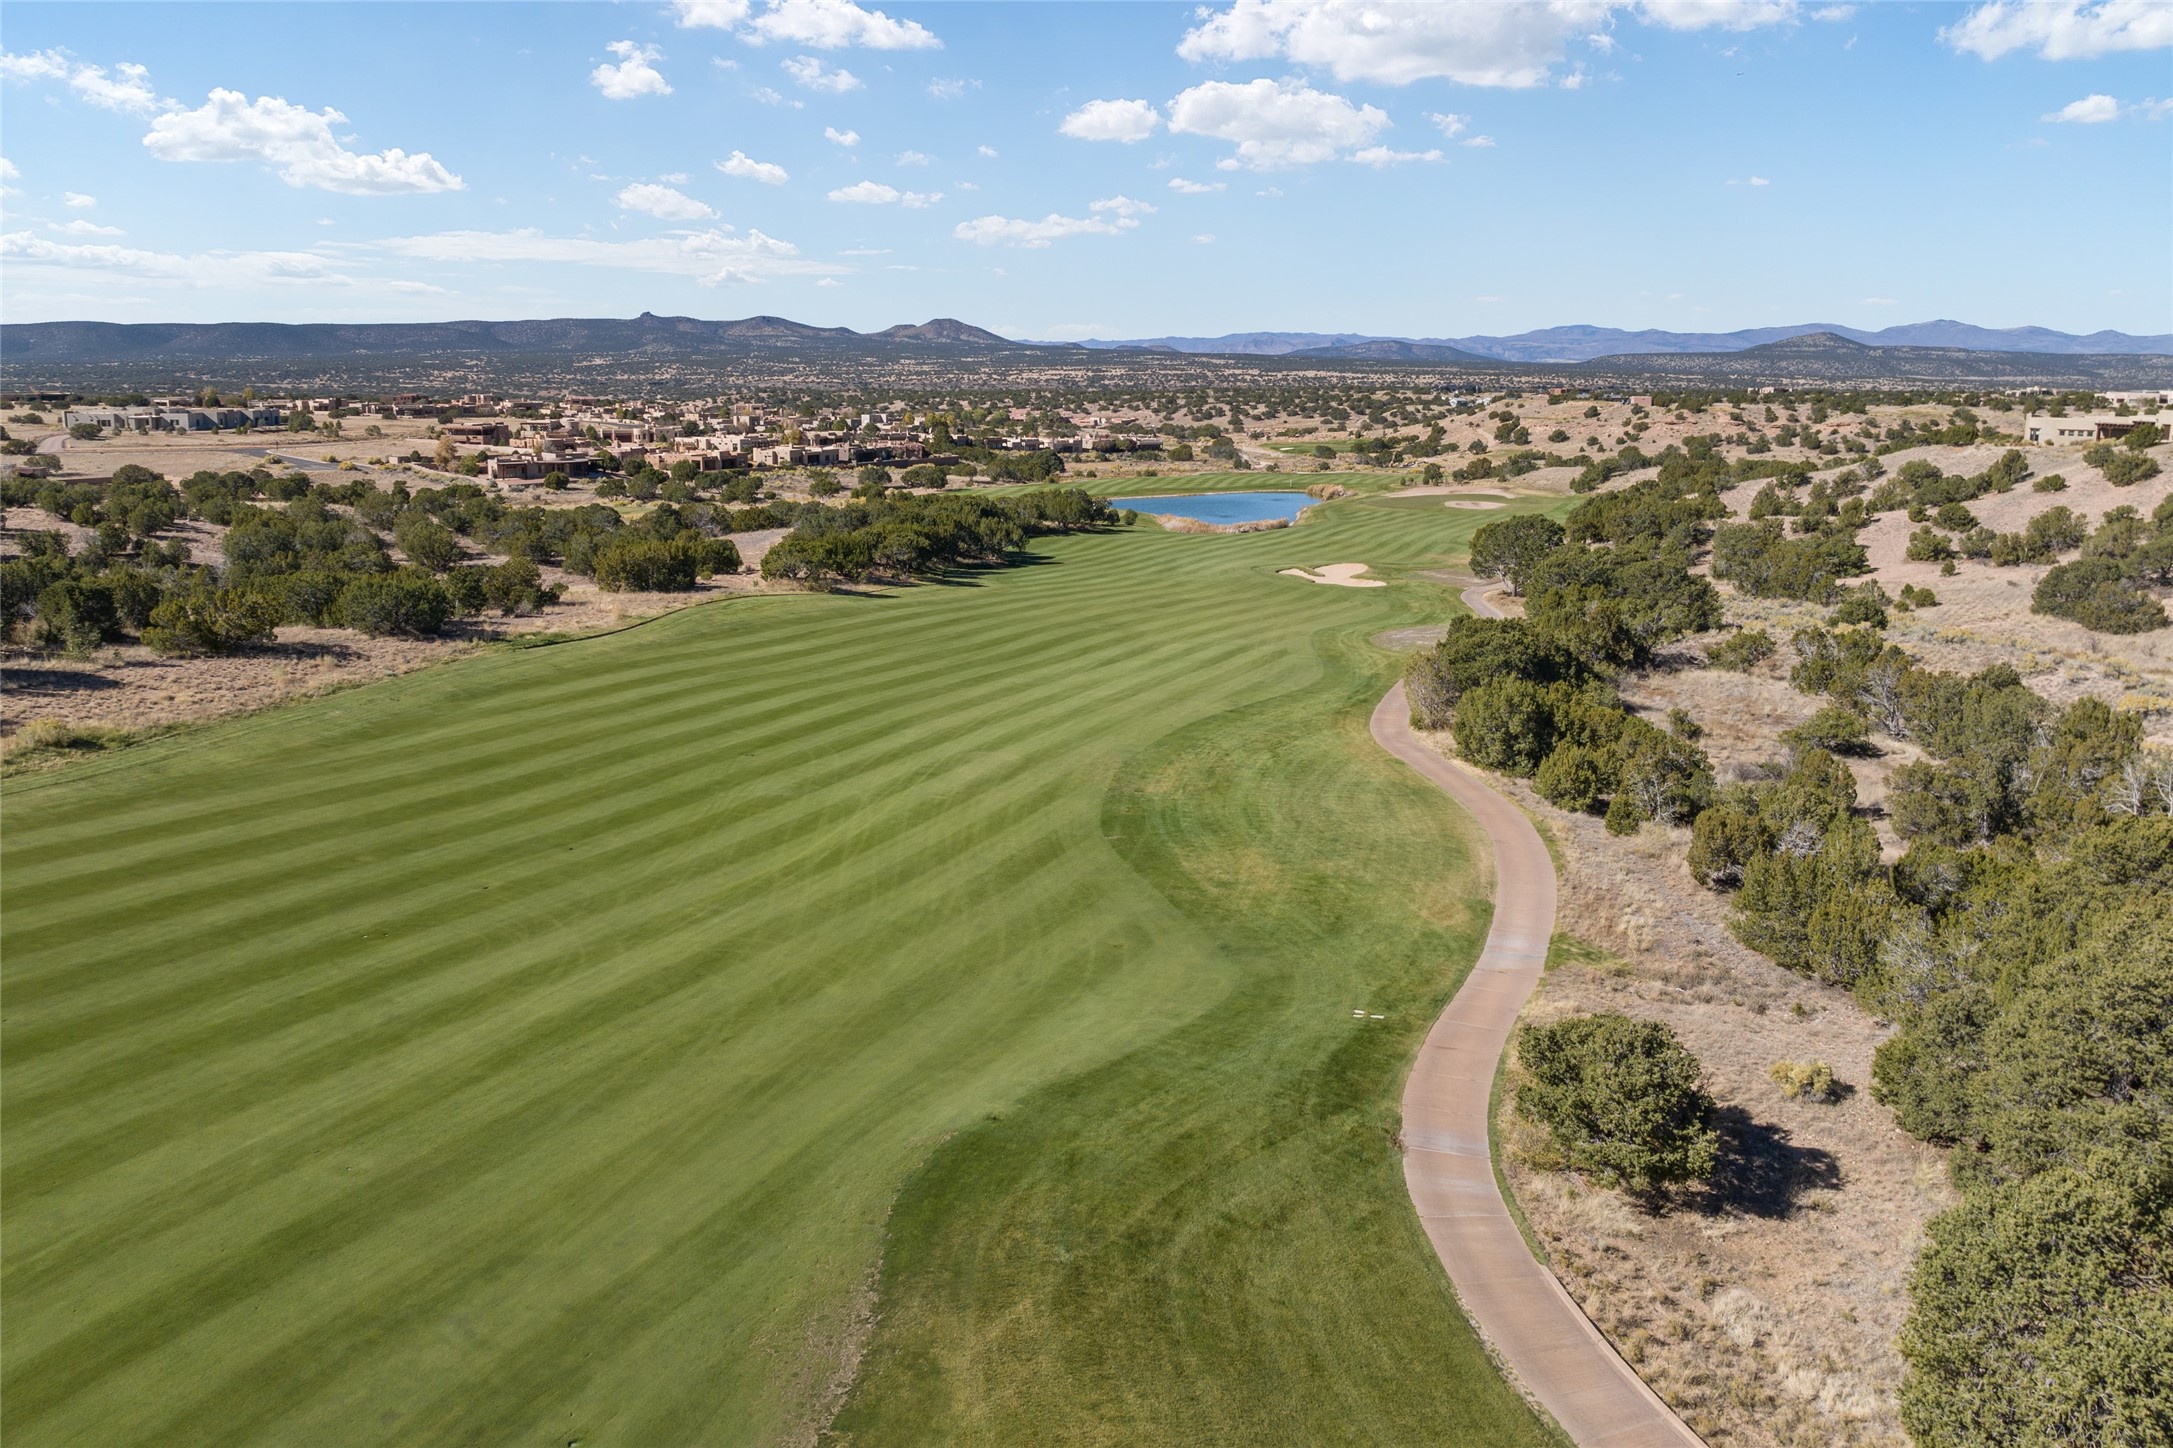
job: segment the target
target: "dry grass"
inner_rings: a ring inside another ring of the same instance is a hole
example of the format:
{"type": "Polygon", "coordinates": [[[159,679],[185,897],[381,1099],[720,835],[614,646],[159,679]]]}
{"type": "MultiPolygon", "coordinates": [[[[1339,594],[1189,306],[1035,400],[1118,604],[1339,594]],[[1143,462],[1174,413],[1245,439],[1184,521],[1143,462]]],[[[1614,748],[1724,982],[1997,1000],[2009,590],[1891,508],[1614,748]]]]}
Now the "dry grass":
{"type": "MultiPolygon", "coordinates": [[[[1498,1117],[1510,1187],[1570,1293],[1640,1372],[1709,1443],[1737,1445],[1903,1444],[1895,1400],[1902,1368],[1892,1343],[1905,1307],[1904,1284],[1925,1221],[1950,1201],[1939,1153],[1902,1135],[1866,1090],[1872,1053],[1887,1033],[1844,993],[1794,977],[1736,943],[1725,929],[1725,902],[1691,882],[1682,862],[1688,831],[1653,827],[1626,839],[1608,835],[1598,820],[1552,810],[1516,781],[1499,782],[1546,822],[1562,863],[1561,945],[1524,1015],[1528,1021],[1606,1009],[1667,1023],[1700,1059],[1722,1110],[1726,1165],[1719,1182],[1654,1215],[1558,1169],[1543,1141],[1513,1115],[1514,1069],[1498,1117]],[[1816,1060],[1831,1064],[1842,1098],[1831,1104],[1789,1098],[1770,1076],[1774,1062],[1816,1060]]],[[[1759,732],[1797,712],[1775,681],[1688,672],[1631,682],[1630,694],[1654,707],[1682,701],[1710,712],[1708,741],[1722,759],[1759,757],[1759,732]],[[1733,712],[1713,705],[1739,690],[1733,712]]]]}

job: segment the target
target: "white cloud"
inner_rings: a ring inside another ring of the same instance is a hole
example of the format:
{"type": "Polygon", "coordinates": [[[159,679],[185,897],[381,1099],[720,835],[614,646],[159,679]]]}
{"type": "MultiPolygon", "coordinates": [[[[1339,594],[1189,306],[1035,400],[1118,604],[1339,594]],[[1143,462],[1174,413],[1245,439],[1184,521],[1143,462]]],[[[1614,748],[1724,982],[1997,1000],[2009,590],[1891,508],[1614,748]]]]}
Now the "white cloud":
{"type": "Polygon", "coordinates": [[[690,180],[689,174],[684,172],[661,173],[657,179],[665,183],[675,185],[684,185],[690,180]]]}
{"type": "Polygon", "coordinates": [[[825,127],[824,137],[835,144],[849,148],[857,146],[861,139],[859,133],[850,129],[841,131],[832,127],[825,127]]]}
{"type": "Polygon", "coordinates": [[[1823,23],[1841,23],[1853,18],[1857,10],[1857,6],[1853,4],[1831,4],[1812,10],[1810,19],[1823,23]]]}
{"type": "Polygon", "coordinates": [[[1490,3],[1454,4],[1431,0],[1232,0],[1225,10],[1201,12],[1202,22],[1186,34],[1177,51],[1188,60],[1227,62],[1276,58],[1329,71],[1340,81],[1366,80],[1400,85],[1434,77],[1479,86],[1525,88],[1548,84],[1569,43],[1577,38],[1610,49],[1605,27],[1614,13],[1625,10],[1670,29],[1721,27],[1742,30],[1794,20],[1798,0],[1530,0],[1494,0],[1490,3]]]}
{"type": "Polygon", "coordinates": [[[63,204],[67,207],[73,209],[87,209],[95,207],[97,202],[95,197],[82,193],[69,191],[63,193],[63,204]]]}
{"type": "Polygon", "coordinates": [[[1169,125],[1172,132],[1210,136],[1236,144],[1235,165],[1261,170],[1306,165],[1334,158],[1339,152],[1367,145],[1391,124],[1386,113],[1370,105],[1356,106],[1341,96],[1318,91],[1297,81],[1259,79],[1247,83],[1207,82],[1182,92],[1169,103],[1169,125]]]}
{"type": "Polygon", "coordinates": [[[862,247],[844,249],[838,254],[848,256],[876,256],[892,254],[892,248],[872,248],[862,247]]]}
{"type": "Polygon", "coordinates": [[[1489,135],[1480,134],[1470,137],[1459,142],[1462,146],[1472,148],[1492,148],[1497,144],[1494,138],[1489,135]]]}
{"type": "Polygon", "coordinates": [[[834,189],[827,193],[827,199],[833,202],[853,204],[878,205],[899,204],[909,209],[925,209],[942,200],[942,193],[927,193],[904,191],[873,180],[864,180],[851,185],[834,189]]]}
{"type": "Polygon", "coordinates": [[[126,234],[122,228],[95,223],[86,219],[79,218],[63,224],[49,223],[48,229],[61,234],[80,236],[118,236],[126,234]]]}
{"type": "Polygon", "coordinates": [[[941,100],[955,100],[961,98],[968,89],[978,88],[979,81],[960,79],[932,79],[925,85],[925,90],[931,97],[941,100]]]}
{"type": "Polygon", "coordinates": [[[1061,133],[1079,139],[1093,141],[1114,141],[1128,144],[1147,139],[1160,124],[1160,114],[1145,100],[1099,99],[1087,103],[1065,117],[1058,128],[1061,133]]]}
{"type": "Polygon", "coordinates": [[[707,27],[729,29],[738,25],[746,19],[750,10],[749,0],[674,0],[678,26],[685,28],[707,27]]]}
{"type": "Polygon", "coordinates": [[[1462,134],[1468,127],[1469,117],[1452,113],[1431,113],[1428,118],[1437,126],[1444,138],[1453,139],[1462,134]]]}
{"type": "Polygon", "coordinates": [[[862,88],[863,83],[851,72],[842,68],[830,69],[818,58],[804,55],[781,62],[781,66],[796,83],[807,89],[833,94],[840,94],[862,88]]]}
{"type": "Polygon", "coordinates": [[[1390,166],[1411,162],[1440,162],[1444,154],[1438,149],[1430,149],[1423,152],[1411,151],[1397,151],[1382,144],[1354,152],[1349,158],[1352,162],[1369,166],[1375,169],[1384,169],[1390,166]]]}
{"type": "Polygon", "coordinates": [[[977,154],[984,158],[993,159],[998,157],[999,152],[991,146],[983,144],[977,147],[977,154]]]}
{"type": "Polygon", "coordinates": [[[2060,123],[2097,124],[2107,123],[2117,120],[2121,112],[2120,104],[2112,95],[2092,94],[2069,104],[2057,111],[2041,116],[2042,121],[2060,123]]]}
{"type": "Polygon", "coordinates": [[[214,88],[205,104],[195,110],[172,110],[155,118],[142,142],[156,159],[173,162],[228,162],[256,160],[270,167],[289,185],[357,195],[426,193],[465,190],[465,182],[427,153],[410,154],[396,147],[375,154],[350,151],[335,137],[333,126],[347,124],[347,116],[329,107],[317,113],[275,97],[260,97],[253,102],[240,92],[214,88]]]}
{"type": "Polygon", "coordinates": [[[757,181],[769,185],[783,185],[789,180],[789,173],[781,165],[754,160],[735,148],[728,158],[713,163],[715,169],[729,176],[757,181]]]}
{"type": "Polygon", "coordinates": [[[2141,103],[2139,107],[2149,119],[2154,121],[2163,120],[2173,113],[2173,98],[2166,99],[2150,99],[2141,103]]]}
{"type": "Polygon", "coordinates": [[[1859,305],[1883,307],[1897,305],[1897,298],[1873,296],[1860,299],[1859,305]]]}
{"type": "Polygon", "coordinates": [[[1079,219],[1052,213],[1038,221],[990,215],[959,223],[953,233],[957,239],[985,246],[1008,245],[1031,249],[1045,249],[1055,241],[1081,235],[1116,235],[1139,224],[1130,217],[1121,215],[1112,220],[1099,215],[1079,219]]]}
{"type": "Polygon", "coordinates": [[[819,287],[837,287],[843,285],[835,277],[824,277],[817,280],[815,285],[819,287]]]}
{"type": "Polygon", "coordinates": [[[2076,0],[1995,0],[1979,6],[1955,24],[1940,30],[1940,38],[1952,47],[1990,61],[2017,50],[2034,50],[2041,59],[2056,60],[2092,58],[2116,52],[2155,49],[2173,45],[2173,8],[2158,0],[2104,0],[2094,4],[2076,0]]]}
{"type": "Polygon", "coordinates": [[[1213,244],[1216,240],[1215,235],[1210,233],[1194,234],[1190,239],[1193,244],[1204,245],[1213,244]]]}
{"type": "Polygon", "coordinates": [[[671,187],[648,183],[634,183],[620,190],[615,199],[622,209],[638,211],[666,221],[693,221],[713,219],[717,214],[710,206],[671,187]]]}
{"type": "Polygon", "coordinates": [[[1173,178],[1167,183],[1169,188],[1183,194],[1193,195],[1224,191],[1227,186],[1227,182],[1199,183],[1180,177],[1173,178]]]}
{"type": "Polygon", "coordinates": [[[190,255],[162,253],[105,244],[54,243],[22,230],[0,236],[0,257],[24,267],[123,273],[143,282],[250,288],[268,285],[356,286],[359,279],[338,270],[328,258],[309,252],[209,252],[190,255]]]}
{"type": "Polygon", "coordinates": [[[1690,30],[1716,27],[1742,31],[1793,21],[1798,14],[1796,0],[1640,0],[1639,9],[1646,19],[1669,29],[1690,30]]]}
{"type": "Polygon", "coordinates": [[[0,54],[0,78],[24,82],[50,79],[63,81],[84,100],[106,109],[137,114],[152,114],[162,105],[149,83],[146,66],[129,62],[117,63],[110,75],[103,67],[75,62],[58,49],[20,55],[0,54]]]}
{"type": "Polygon", "coordinates": [[[12,181],[20,179],[20,171],[14,164],[4,156],[0,156],[0,180],[12,181]]]}
{"type": "Polygon", "coordinates": [[[608,44],[605,49],[621,57],[620,63],[601,63],[591,72],[590,81],[607,99],[626,100],[648,95],[670,95],[673,89],[653,64],[664,53],[654,45],[642,45],[630,40],[619,40],[608,44]]]}
{"type": "Polygon", "coordinates": [[[1090,202],[1090,210],[1096,213],[1112,213],[1128,222],[1140,215],[1152,214],[1158,209],[1151,204],[1136,200],[1120,194],[1090,202]]]}
{"type": "Polygon", "coordinates": [[[1754,188],[1762,188],[1770,186],[1770,179],[1755,174],[1743,179],[1731,178],[1725,183],[1729,186],[1746,186],[1754,188]]]}
{"type": "Polygon", "coordinates": [[[895,160],[895,164],[899,166],[924,166],[929,164],[931,158],[922,153],[910,149],[899,153],[895,160]]]}
{"type": "Polygon", "coordinates": [[[893,19],[880,10],[866,10],[848,0],[770,0],[767,10],[748,24],[741,37],[751,43],[774,41],[823,49],[857,47],[884,50],[940,49],[940,39],[914,21],[893,19]]]}
{"type": "Polygon", "coordinates": [[[1269,186],[1256,191],[1256,196],[1266,198],[1280,198],[1284,194],[1279,187],[1269,186]]]}
{"type": "Polygon", "coordinates": [[[1277,58],[1330,71],[1340,81],[1367,80],[1399,85],[1433,77],[1482,86],[1529,87],[1544,83],[1570,38],[1598,29],[1611,9],[1607,0],[1523,0],[1519,3],[1443,4],[1409,0],[1237,0],[1186,34],[1177,51],[1193,61],[1238,61],[1277,58]]]}
{"type": "Polygon", "coordinates": [[[627,241],[613,241],[587,237],[552,237],[534,229],[494,232],[467,230],[391,239],[371,244],[371,248],[407,258],[443,263],[518,262],[595,266],[687,276],[704,285],[761,280],[780,275],[822,275],[837,268],[800,258],[794,245],[752,230],[740,237],[728,226],[627,241]]]}
{"type": "Polygon", "coordinates": [[[788,101],[787,97],[771,87],[763,86],[751,91],[752,98],[765,105],[772,106],[783,106],[788,104],[797,109],[804,108],[804,103],[797,101],[788,101]]]}

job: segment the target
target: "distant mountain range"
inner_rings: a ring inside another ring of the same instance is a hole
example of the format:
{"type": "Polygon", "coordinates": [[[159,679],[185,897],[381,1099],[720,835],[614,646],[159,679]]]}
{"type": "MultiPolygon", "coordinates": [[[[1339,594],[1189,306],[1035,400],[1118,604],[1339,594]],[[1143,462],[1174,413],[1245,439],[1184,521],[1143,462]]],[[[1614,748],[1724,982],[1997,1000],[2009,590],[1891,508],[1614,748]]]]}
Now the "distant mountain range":
{"type": "Polygon", "coordinates": [[[53,322],[0,325],[0,354],[9,370],[59,364],[143,362],[334,361],[390,357],[594,355],[649,360],[780,351],[860,353],[945,348],[1010,349],[1018,345],[980,328],[946,318],[864,334],[844,328],[823,328],[770,316],[718,322],[644,313],[633,319],[566,319],[393,324],[124,324],[97,322],[53,322]]]}
{"type": "Polygon", "coordinates": [[[637,317],[373,324],[124,324],[86,321],[0,324],[0,387],[108,392],[193,386],[201,380],[337,391],[524,389],[695,391],[765,382],[890,385],[904,378],[976,385],[1027,376],[1085,381],[1114,371],[1171,378],[1334,369],[1458,373],[1480,386],[1539,381],[1705,384],[1859,382],[2116,387],[2173,386],[2173,336],[2139,337],[2109,331],[2082,337],[2032,328],[1998,331],[1939,321],[1866,333],[1843,328],[1777,328],[1704,335],[1570,326],[1508,337],[1405,339],[1340,334],[1260,333],[1093,344],[1016,342],[948,317],[866,333],[766,316],[717,321],[643,314],[637,317]]]}
{"type": "Polygon", "coordinates": [[[1910,347],[2065,355],[2173,355],[2173,334],[2139,336],[2109,330],[2081,336],[2038,327],[1990,329],[1950,320],[1937,320],[1868,331],[1825,322],[1718,333],[1687,333],[1565,325],[1505,336],[1480,335],[1457,338],[1402,338],[1343,333],[1249,332],[1213,337],[1163,337],[1120,341],[1092,340],[1080,344],[1089,348],[1142,348],[1180,352],[1273,356],[1349,356],[1454,362],[1468,358],[1531,363],[1574,363],[1633,354],[1734,352],[1810,334],[1829,334],[1872,347],[1910,347]],[[1427,350],[1396,353],[1379,349],[1385,345],[1427,350]]]}

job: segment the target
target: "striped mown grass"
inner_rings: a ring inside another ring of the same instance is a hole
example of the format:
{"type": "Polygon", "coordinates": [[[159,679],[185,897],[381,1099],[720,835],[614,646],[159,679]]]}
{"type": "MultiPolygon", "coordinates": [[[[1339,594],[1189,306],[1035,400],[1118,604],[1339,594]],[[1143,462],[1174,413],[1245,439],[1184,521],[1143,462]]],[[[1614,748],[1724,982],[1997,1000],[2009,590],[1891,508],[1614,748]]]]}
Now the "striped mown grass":
{"type": "Polygon", "coordinates": [[[1483,520],[1424,499],[1361,499],[1321,508],[1299,529],[1223,538],[1134,531],[1038,542],[1030,566],[876,597],[756,597],[690,610],[605,638],[476,658],[10,782],[5,794],[0,1181],[0,1430],[12,1448],[51,1444],[765,1443],[809,1435],[852,1380],[838,1428],[856,1442],[1545,1442],[1544,1429],[1489,1369],[1407,1207],[1391,1136],[1403,1068],[1484,933],[1487,899],[1458,817],[1370,747],[1363,720],[1394,664],[1365,640],[1454,607],[1431,583],[1347,591],[1276,576],[1279,567],[1365,560],[1388,578],[1442,565],[1483,520]],[[856,1303],[880,1281],[877,1324],[854,1382],[856,1303]]]}

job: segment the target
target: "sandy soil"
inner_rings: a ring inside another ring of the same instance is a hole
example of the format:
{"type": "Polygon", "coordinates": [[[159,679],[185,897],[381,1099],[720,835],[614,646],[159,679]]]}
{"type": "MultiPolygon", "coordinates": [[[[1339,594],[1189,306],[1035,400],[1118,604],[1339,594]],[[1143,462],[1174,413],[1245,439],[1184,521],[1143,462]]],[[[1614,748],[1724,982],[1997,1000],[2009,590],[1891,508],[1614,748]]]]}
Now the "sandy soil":
{"type": "Polygon", "coordinates": [[[1506,506],[1504,502],[1497,500],[1473,498],[1446,499],[1444,506],[1454,509],[1497,509],[1506,506]]]}
{"type": "Polygon", "coordinates": [[[1384,580],[1362,578],[1358,576],[1367,571],[1368,565],[1361,563],[1341,563],[1322,566],[1316,570],[1293,568],[1279,570],[1280,575],[1298,577],[1314,583],[1342,587],[1371,588],[1388,586],[1384,580]]]}

